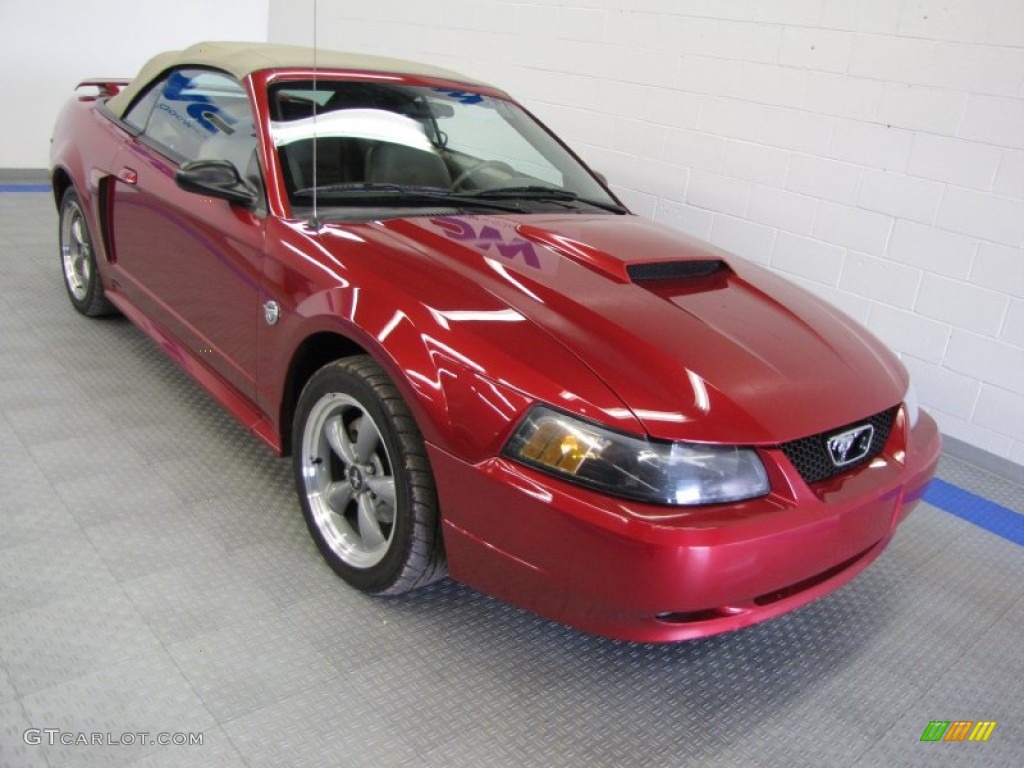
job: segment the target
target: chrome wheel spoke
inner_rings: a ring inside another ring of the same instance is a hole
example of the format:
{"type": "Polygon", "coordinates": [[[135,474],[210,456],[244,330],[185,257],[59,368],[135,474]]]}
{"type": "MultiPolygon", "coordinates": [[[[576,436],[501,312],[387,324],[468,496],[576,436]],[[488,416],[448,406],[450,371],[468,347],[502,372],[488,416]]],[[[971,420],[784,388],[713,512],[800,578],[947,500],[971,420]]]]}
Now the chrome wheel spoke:
{"type": "Polygon", "coordinates": [[[387,540],[381,528],[381,524],[377,517],[373,502],[369,495],[364,493],[358,497],[358,530],[366,549],[371,550],[380,547],[387,540]]]}
{"type": "Polygon", "coordinates": [[[353,489],[350,483],[346,481],[336,481],[330,483],[326,488],[324,494],[327,502],[333,511],[339,514],[343,513],[348,506],[353,497],[353,489]]]}
{"type": "Polygon", "coordinates": [[[326,422],[324,429],[325,435],[331,448],[338,457],[347,465],[355,463],[355,453],[351,441],[348,436],[342,419],[339,415],[326,422]]]}
{"type": "Polygon", "coordinates": [[[380,435],[375,426],[369,418],[362,416],[359,421],[357,438],[354,447],[354,453],[356,461],[362,464],[368,463],[370,458],[375,450],[380,441],[380,435]]]}
{"type": "Polygon", "coordinates": [[[75,271],[72,259],[69,255],[65,260],[65,275],[69,284],[73,290],[79,290],[81,286],[81,282],[75,271]]]}
{"type": "Polygon", "coordinates": [[[389,507],[393,509],[395,502],[395,481],[393,477],[381,476],[366,477],[365,482],[368,488],[382,501],[389,507]]]}
{"type": "Polygon", "coordinates": [[[82,224],[81,217],[76,214],[71,224],[71,234],[75,242],[76,248],[80,251],[85,240],[82,233],[82,224]]]}

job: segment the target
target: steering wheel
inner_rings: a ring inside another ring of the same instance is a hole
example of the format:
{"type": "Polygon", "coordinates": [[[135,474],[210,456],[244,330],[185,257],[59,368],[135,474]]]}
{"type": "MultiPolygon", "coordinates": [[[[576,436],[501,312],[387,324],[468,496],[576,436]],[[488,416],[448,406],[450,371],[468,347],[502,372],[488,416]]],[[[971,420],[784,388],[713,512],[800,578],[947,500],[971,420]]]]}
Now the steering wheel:
{"type": "Polygon", "coordinates": [[[452,182],[452,189],[456,191],[460,190],[463,184],[473,176],[479,172],[488,168],[498,168],[508,173],[514,171],[505,161],[491,160],[484,160],[470,167],[458,175],[452,182]]]}

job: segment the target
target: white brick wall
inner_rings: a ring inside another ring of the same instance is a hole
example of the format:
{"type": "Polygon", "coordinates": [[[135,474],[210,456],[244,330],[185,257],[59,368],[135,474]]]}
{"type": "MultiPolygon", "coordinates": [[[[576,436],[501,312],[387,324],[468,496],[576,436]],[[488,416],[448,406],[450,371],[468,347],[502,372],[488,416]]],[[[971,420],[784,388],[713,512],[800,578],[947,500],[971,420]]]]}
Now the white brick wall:
{"type": "MultiPolygon", "coordinates": [[[[903,357],[918,384],[921,398],[947,433],[1018,463],[1024,463],[1024,2],[1020,0],[437,0],[385,0],[359,5],[343,0],[320,0],[320,45],[413,58],[459,69],[507,88],[603,172],[634,211],[708,240],[779,271],[864,322],[903,357]]],[[[309,44],[312,39],[310,0],[270,0],[270,40],[309,44]]]]}
{"type": "Polygon", "coordinates": [[[911,175],[965,187],[983,190],[990,188],[1000,166],[1002,153],[996,146],[926,133],[918,133],[914,138],[907,170],[911,175]]]}

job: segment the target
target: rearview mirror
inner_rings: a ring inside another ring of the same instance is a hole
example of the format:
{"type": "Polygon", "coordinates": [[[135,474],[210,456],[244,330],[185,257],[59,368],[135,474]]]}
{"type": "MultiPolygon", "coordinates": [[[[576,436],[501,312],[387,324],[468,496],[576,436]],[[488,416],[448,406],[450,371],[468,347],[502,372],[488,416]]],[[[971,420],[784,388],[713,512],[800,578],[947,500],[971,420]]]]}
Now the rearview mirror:
{"type": "Polygon", "coordinates": [[[183,190],[246,205],[252,205],[256,200],[256,192],[247,182],[242,179],[234,165],[227,160],[199,160],[184,163],[175,175],[176,184],[183,190]]]}

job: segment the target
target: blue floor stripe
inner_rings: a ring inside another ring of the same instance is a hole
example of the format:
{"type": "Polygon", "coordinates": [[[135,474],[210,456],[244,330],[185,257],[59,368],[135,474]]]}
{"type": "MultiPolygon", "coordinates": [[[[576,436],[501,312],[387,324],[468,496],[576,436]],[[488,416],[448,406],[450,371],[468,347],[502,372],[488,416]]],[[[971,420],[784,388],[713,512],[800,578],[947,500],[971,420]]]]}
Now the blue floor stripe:
{"type": "Polygon", "coordinates": [[[1024,516],[1009,509],[935,477],[931,482],[924,496],[925,501],[941,509],[1019,545],[1024,546],[1024,516]]]}
{"type": "Polygon", "coordinates": [[[0,184],[0,193],[23,193],[50,192],[52,187],[48,184],[0,184]]]}

